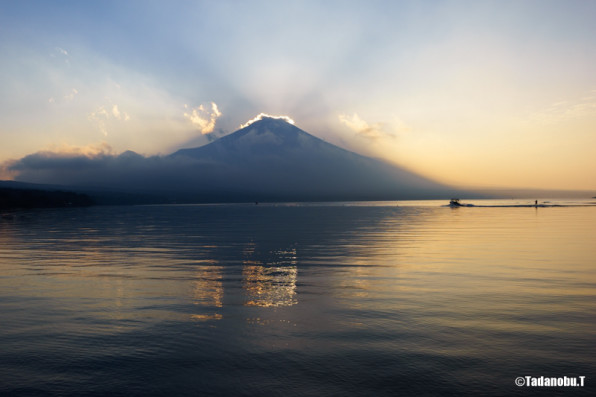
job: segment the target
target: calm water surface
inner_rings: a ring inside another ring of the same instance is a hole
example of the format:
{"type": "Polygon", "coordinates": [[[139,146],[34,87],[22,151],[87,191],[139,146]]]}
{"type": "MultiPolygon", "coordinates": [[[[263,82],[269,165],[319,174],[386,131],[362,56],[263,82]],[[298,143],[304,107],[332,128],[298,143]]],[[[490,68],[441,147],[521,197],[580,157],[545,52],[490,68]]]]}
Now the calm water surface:
{"type": "Polygon", "coordinates": [[[447,208],[436,202],[417,203],[343,203],[319,205],[226,205],[103,207],[15,213],[0,220],[0,395],[243,395],[267,396],[522,395],[532,394],[595,395],[596,374],[596,207],[495,207],[447,208]],[[586,387],[537,389],[514,386],[516,376],[586,376],[586,387]]]}

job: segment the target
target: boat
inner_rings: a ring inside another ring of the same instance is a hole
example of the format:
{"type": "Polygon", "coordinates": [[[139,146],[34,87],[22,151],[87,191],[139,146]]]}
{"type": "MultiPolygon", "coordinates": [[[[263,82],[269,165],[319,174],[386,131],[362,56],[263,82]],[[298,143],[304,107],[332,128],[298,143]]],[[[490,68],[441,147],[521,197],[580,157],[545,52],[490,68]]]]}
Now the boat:
{"type": "Polygon", "coordinates": [[[451,200],[450,198],[449,206],[452,207],[459,207],[464,206],[460,203],[460,199],[456,198],[452,198],[451,200]]]}

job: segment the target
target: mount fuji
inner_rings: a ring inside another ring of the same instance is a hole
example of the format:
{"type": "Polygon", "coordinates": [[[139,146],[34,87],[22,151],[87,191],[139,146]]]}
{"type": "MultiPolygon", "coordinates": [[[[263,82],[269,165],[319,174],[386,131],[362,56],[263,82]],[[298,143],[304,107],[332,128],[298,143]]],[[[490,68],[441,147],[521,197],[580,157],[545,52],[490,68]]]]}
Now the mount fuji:
{"type": "Polygon", "coordinates": [[[281,119],[265,117],[235,132],[201,147],[179,150],[170,155],[145,157],[131,151],[116,155],[104,154],[90,157],[83,155],[70,156],[41,152],[26,156],[12,164],[11,171],[17,172],[17,181],[65,187],[97,197],[106,197],[106,192],[112,192],[112,199],[98,200],[111,203],[134,202],[188,202],[321,201],[383,200],[445,198],[453,194],[453,189],[391,164],[351,152],[326,142],[281,119]]]}
{"type": "Polygon", "coordinates": [[[326,142],[281,119],[265,117],[233,133],[204,146],[188,149],[182,149],[172,154],[169,158],[192,160],[197,168],[202,168],[203,181],[193,186],[209,195],[210,185],[215,191],[226,192],[234,196],[251,197],[257,200],[381,200],[446,197],[449,188],[396,166],[346,150],[326,142]]]}

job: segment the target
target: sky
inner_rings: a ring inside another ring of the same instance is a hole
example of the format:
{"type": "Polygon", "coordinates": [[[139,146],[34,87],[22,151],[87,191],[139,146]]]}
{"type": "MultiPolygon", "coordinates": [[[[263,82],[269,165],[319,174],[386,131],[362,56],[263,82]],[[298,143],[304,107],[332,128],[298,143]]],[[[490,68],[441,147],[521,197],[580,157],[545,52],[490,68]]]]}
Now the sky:
{"type": "Polygon", "coordinates": [[[260,113],[292,117],[298,127],[329,142],[364,155],[380,158],[444,183],[468,187],[489,187],[596,190],[596,43],[596,1],[322,1],[16,1],[0,0],[0,165],[0,180],[17,177],[6,165],[33,153],[48,151],[63,154],[116,154],[129,150],[148,156],[169,154],[180,148],[200,146],[234,131],[260,113]]]}

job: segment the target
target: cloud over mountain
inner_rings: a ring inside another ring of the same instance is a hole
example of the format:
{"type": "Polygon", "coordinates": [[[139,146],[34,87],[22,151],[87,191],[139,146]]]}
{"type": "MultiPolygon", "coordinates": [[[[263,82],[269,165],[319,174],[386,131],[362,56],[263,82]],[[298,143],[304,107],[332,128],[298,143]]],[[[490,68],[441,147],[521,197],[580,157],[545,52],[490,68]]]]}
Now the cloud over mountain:
{"type": "Polygon", "coordinates": [[[213,102],[211,102],[210,106],[201,105],[191,109],[187,104],[184,108],[188,111],[183,114],[192,124],[196,128],[204,135],[211,134],[214,130],[217,119],[223,114],[219,110],[217,105],[213,102]]]}
{"type": "Polygon", "coordinates": [[[358,116],[359,115],[355,113],[351,116],[344,114],[340,114],[338,117],[340,122],[345,125],[352,130],[357,134],[365,138],[373,140],[377,140],[383,136],[388,134],[383,131],[383,126],[379,123],[370,124],[365,121],[358,116]]]}

